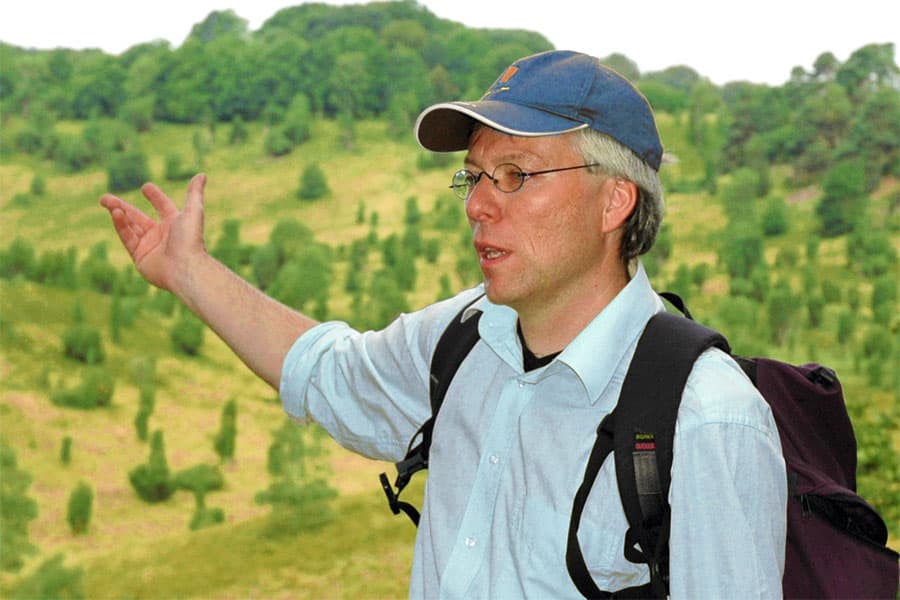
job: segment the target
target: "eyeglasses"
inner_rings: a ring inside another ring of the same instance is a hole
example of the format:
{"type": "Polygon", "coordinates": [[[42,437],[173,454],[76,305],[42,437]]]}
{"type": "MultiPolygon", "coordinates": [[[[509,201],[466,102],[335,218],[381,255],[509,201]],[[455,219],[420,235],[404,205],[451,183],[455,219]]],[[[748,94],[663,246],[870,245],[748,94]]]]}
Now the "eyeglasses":
{"type": "Polygon", "coordinates": [[[495,167],[490,175],[485,170],[477,174],[467,169],[461,169],[453,175],[450,187],[461,201],[467,199],[483,176],[487,176],[498,190],[505,193],[512,193],[521,189],[527,179],[534,176],[551,173],[600,166],[596,163],[530,172],[524,171],[514,163],[504,163],[495,167]]]}

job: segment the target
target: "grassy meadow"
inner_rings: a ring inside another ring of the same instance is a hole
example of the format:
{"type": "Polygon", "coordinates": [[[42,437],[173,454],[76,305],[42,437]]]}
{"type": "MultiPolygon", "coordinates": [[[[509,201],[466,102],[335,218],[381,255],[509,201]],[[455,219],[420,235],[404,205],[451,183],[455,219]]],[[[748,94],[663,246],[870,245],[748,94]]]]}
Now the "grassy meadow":
{"type": "MultiPolygon", "coordinates": [[[[37,501],[39,514],[29,527],[30,540],[39,548],[22,573],[54,554],[64,553],[67,566],[82,567],[85,595],[90,598],[393,598],[405,596],[415,531],[406,518],[391,516],[378,483],[377,474],[393,467],[355,456],[331,444],[328,459],[339,496],[333,505],[337,518],[321,529],[284,537],[266,534],[267,506],[257,504],[253,497],[269,484],[266,461],[272,434],[285,420],[275,391],[260,382],[207,330],[199,356],[174,353],[169,336],[174,318],[142,308],[133,323],[122,328],[119,344],[109,340],[110,296],[84,288],[73,291],[19,279],[0,280],[0,435],[16,452],[19,467],[33,477],[28,494],[37,501]],[[224,509],[226,523],[196,531],[188,530],[195,499],[183,490],[158,505],[142,502],[128,483],[128,470],[147,460],[148,444],[136,438],[133,422],[142,378],[156,381],[156,402],[149,429],[164,431],[167,460],[172,472],[199,463],[218,463],[212,442],[225,401],[236,399],[238,436],[234,461],[224,463],[225,489],[207,494],[207,505],[224,509]],[[49,390],[75,384],[82,366],[62,353],[61,337],[70,324],[76,300],[83,304],[86,322],[104,332],[105,365],[117,381],[111,407],[93,410],[66,409],[49,402],[49,390]],[[69,493],[81,480],[95,490],[93,513],[87,533],[74,536],[65,520],[69,493]],[[71,463],[59,460],[63,437],[72,437],[71,463]]],[[[201,167],[208,175],[206,199],[206,239],[211,247],[228,219],[240,220],[241,243],[262,245],[279,219],[297,218],[337,252],[375,230],[380,238],[403,230],[405,202],[414,197],[425,215],[450,191],[445,189],[454,166],[423,169],[411,135],[393,140],[382,122],[359,122],[353,149],[342,147],[336,123],[316,120],[312,138],[285,157],[267,157],[262,146],[262,124],[249,124],[249,140],[236,146],[227,144],[227,125],[219,125],[201,167]],[[325,171],[332,194],[313,203],[295,197],[301,171],[313,161],[325,171]],[[357,217],[361,203],[369,217],[362,224],[357,217]]],[[[131,267],[98,200],[108,184],[104,168],[70,175],[25,155],[5,153],[0,164],[0,225],[4,247],[20,235],[40,252],[77,248],[81,258],[97,243],[107,242],[109,261],[122,271],[131,267]],[[46,193],[29,197],[29,186],[38,171],[46,178],[46,193]]],[[[726,222],[721,206],[703,191],[668,195],[668,217],[673,255],[653,278],[664,289],[679,264],[709,264],[711,273],[689,299],[695,316],[715,320],[717,301],[728,292],[728,278],[717,265],[716,234],[726,222]]],[[[840,305],[827,305],[821,328],[799,331],[770,354],[791,361],[816,360],[838,369],[848,399],[864,404],[859,414],[898,414],[897,388],[870,386],[852,357],[834,339],[840,305]]],[[[787,167],[774,170],[775,189],[784,193],[790,216],[788,233],[766,241],[766,258],[771,265],[786,247],[801,250],[814,231],[817,188],[784,189],[787,167]]],[[[180,204],[186,181],[164,181],[164,156],[174,150],[190,161],[196,126],[157,124],[140,139],[155,180],[180,204]]],[[[454,287],[465,285],[456,272],[462,231],[427,230],[424,236],[439,239],[443,249],[433,265],[418,259],[416,288],[406,296],[413,308],[437,299],[440,275],[449,273],[454,287]]],[[[701,161],[684,141],[682,123],[665,115],[659,119],[665,145],[680,159],[668,168],[668,180],[688,179],[702,171],[701,161]]],[[[818,257],[840,280],[859,278],[844,267],[845,239],[837,238],[822,241],[818,257]]],[[[336,318],[350,314],[351,300],[343,288],[347,262],[337,261],[328,308],[336,318]]],[[[900,182],[887,178],[872,197],[873,210],[880,215],[900,192],[900,182]]],[[[891,429],[890,452],[900,454],[900,432],[891,429]]],[[[15,576],[0,575],[0,595],[14,584],[15,576]]],[[[149,208],[136,189],[121,196],[149,208]]],[[[872,290],[862,278],[857,282],[863,297],[872,290]]],[[[79,122],[57,125],[77,132],[79,122]]],[[[406,495],[422,493],[419,480],[406,495]]],[[[890,545],[900,548],[896,527],[890,545]]],[[[731,339],[738,352],[746,339],[731,339]]],[[[4,128],[14,132],[18,124],[13,120],[4,128]]],[[[792,276],[799,285],[800,268],[792,276]]]]}

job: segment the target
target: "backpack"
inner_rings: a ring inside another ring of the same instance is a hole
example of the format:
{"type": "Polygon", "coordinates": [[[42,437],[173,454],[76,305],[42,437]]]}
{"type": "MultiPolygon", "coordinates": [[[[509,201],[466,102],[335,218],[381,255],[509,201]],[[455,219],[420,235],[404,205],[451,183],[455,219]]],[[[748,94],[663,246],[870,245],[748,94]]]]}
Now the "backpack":
{"type": "MultiPolygon", "coordinates": [[[[712,346],[730,353],[728,342],[721,334],[694,321],[679,297],[666,293],[662,295],[684,314],[657,313],[649,321],[639,341],[615,409],[600,423],[582,482],[574,498],[568,535],[566,561],[571,580],[585,597],[666,597],[668,590],[669,490],[675,423],[684,385],[696,359],[712,346]],[[611,451],[614,455],[619,494],[629,523],[623,555],[630,561],[647,564],[652,579],[647,585],[611,592],[598,589],[588,571],[577,538],[582,511],[600,467],[611,451]]],[[[856,493],[856,442],[838,378],[832,369],[816,364],[793,365],[766,358],[734,357],[771,407],[779,433],[788,477],[787,531],[783,597],[896,598],[898,590],[898,554],[886,546],[888,532],[882,517],[856,493]]],[[[417,525],[418,511],[397,497],[416,471],[427,468],[433,422],[453,375],[479,338],[477,328],[479,313],[462,322],[462,310],[442,334],[431,361],[431,416],[412,439],[406,457],[397,464],[396,493],[383,472],[380,479],[393,513],[405,512],[417,525]]]]}

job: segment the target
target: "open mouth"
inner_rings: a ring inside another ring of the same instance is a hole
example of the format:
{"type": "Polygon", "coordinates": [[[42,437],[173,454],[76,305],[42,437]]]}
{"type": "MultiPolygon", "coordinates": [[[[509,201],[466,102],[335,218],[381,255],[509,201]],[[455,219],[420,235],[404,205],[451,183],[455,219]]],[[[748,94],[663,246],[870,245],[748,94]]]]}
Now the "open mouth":
{"type": "Polygon", "coordinates": [[[483,259],[490,260],[495,260],[503,257],[509,254],[507,251],[491,247],[486,247],[479,250],[479,254],[483,259]]]}

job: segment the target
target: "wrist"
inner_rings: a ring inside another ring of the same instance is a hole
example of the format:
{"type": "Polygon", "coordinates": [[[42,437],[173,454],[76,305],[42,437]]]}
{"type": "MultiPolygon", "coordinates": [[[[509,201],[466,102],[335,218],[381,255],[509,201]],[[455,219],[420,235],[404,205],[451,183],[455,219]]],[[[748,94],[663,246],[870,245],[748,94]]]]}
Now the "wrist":
{"type": "Polygon", "coordinates": [[[228,270],[217,260],[204,250],[193,253],[178,262],[178,266],[170,283],[169,290],[173,294],[193,312],[197,313],[203,302],[203,296],[211,292],[216,286],[215,282],[218,270],[228,270]]]}

